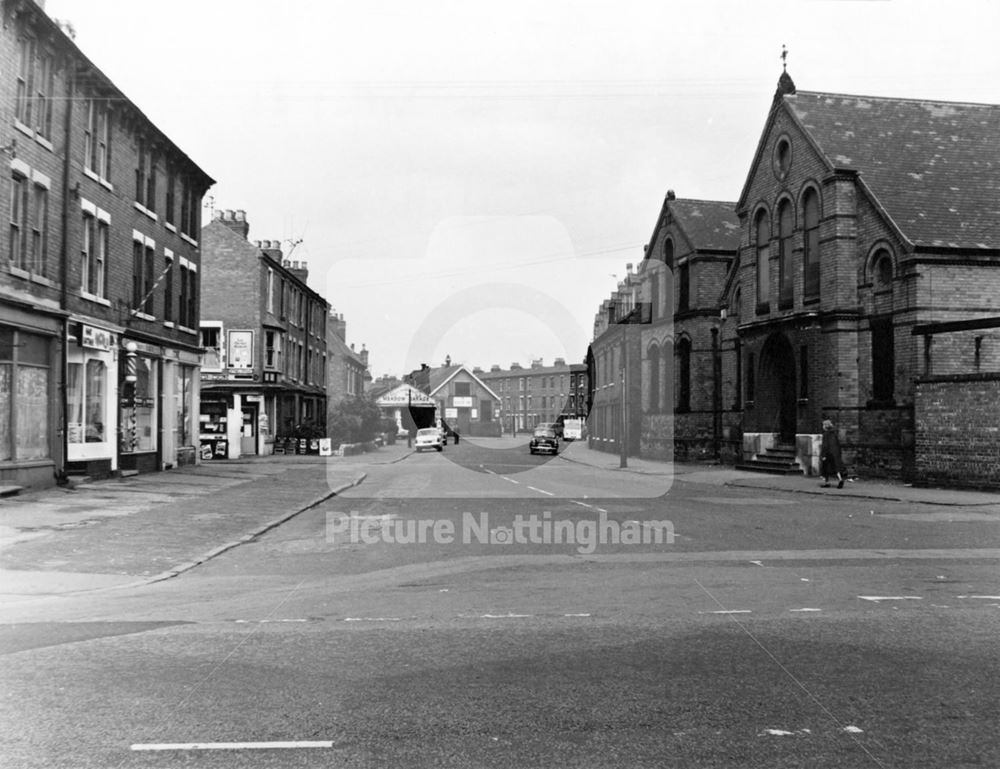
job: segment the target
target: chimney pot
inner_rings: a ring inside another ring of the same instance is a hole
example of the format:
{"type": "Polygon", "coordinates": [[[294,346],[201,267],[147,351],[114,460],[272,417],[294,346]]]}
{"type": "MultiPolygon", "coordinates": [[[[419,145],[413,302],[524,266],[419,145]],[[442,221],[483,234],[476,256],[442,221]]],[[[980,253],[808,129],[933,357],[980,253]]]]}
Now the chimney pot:
{"type": "Polygon", "coordinates": [[[236,210],[235,215],[236,213],[236,220],[240,222],[246,222],[246,214],[245,210],[236,210]]]}

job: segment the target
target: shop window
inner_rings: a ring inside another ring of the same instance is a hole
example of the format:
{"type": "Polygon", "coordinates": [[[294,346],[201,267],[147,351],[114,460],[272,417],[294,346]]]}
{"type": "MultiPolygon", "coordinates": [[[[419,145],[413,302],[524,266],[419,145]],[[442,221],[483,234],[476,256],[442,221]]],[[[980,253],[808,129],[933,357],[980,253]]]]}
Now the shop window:
{"type": "Polygon", "coordinates": [[[147,357],[139,356],[136,361],[136,381],[134,385],[134,397],[130,397],[128,402],[122,410],[121,449],[122,453],[154,451],[157,447],[157,414],[156,405],[158,393],[158,365],[156,360],[147,357]]]}
{"type": "Polygon", "coordinates": [[[0,330],[0,461],[41,459],[50,456],[49,431],[49,401],[50,379],[49,358],[50,342],[47,337],[7,328],[0,330]]]}
{"type": "Polygon", "coordinates": [[[83,362],[69,362],[68,367],[67,391],[68,407],[68,440],[71,444],[94,443],[103,443],[107,441],[106,397],[107,387],[107,367],[103,361],[91,358],[83,362]]]}
{"type": "Polygon", "coordinates": [[[176,408],[176,443],[177,447],[193,445],[194,437],[192,426],[192,391],[194,372],[194,367],[179,365],[176,368],[174,392],[176,408]]]}

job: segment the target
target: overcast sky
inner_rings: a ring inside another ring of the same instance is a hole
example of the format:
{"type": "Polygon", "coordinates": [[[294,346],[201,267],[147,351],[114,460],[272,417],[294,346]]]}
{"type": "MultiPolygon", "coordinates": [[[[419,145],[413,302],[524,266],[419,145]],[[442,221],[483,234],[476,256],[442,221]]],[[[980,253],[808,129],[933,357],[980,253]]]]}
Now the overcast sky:
{"type": "Polygon", "coordinates": [[[373,374],[402,373],[423,363],[440,364],[446,355],[471,367],[560,357],[582,362],[598,306],[625,273],[627,263],[639,263],[667,189],[681,197],[733,201],[739,197],[781,70],[781,46],[788,47],[788,70],[799,90],[1000,103],[1000,4],[992,0],[801,0],[795,1],[541,0],[488,3],[475,0],[370,0],[267,3],[250,0],[47,0],[48,14],[72,22],[79,47],[184,151],[217,181],[205,208],[246,210],[252,240],[283,240],[292,260],[308,260],[311,283],[347,320],[348,341],[369,347],[373,374]]]}

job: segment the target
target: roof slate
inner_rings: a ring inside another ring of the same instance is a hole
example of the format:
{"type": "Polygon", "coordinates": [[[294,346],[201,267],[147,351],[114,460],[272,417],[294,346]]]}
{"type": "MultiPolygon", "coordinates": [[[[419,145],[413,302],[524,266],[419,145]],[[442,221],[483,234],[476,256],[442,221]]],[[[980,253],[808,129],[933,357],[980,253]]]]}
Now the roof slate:
{"type": "Polygon", "coordinates": [[[733,202],[711,201],[678,198],[668,202],[667,206],[696,250],[706,250],[737,251],[740,240],[740,222],[735,210],[737,205],[733,202]]]}
{"type": "Polygon", "coordinates": [[[856,170],[905,237],[915,245],[939,247],[1000,248],[1000,106],[860,96],[800,91],[781,97],[833,167],[856,170]]]}

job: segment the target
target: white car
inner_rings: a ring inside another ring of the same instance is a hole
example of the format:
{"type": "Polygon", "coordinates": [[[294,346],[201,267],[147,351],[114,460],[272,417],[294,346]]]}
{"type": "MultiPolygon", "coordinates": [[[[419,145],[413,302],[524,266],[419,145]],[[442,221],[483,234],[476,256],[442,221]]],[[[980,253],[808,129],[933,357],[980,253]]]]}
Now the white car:
{"type": "Polygon", "coordinates": [[[437,428],[426,428],[424,429],[419,429],[416,434],[415,447],[416,451],[419,452],[425,449],[436,449],[438,452],[443,450],[444,445],[441,431],[437,428]]]}

